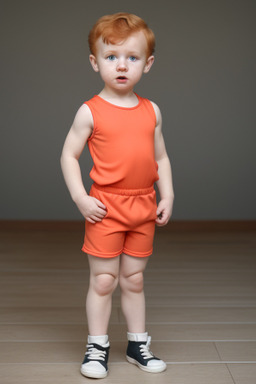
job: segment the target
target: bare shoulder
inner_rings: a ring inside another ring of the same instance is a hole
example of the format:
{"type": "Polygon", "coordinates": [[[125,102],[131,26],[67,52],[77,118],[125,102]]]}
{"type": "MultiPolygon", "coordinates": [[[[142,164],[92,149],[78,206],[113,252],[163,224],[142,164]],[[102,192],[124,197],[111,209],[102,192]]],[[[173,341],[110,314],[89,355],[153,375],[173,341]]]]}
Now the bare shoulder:
{"type": "Polygon", "coordinates": [[[151,103],[154,109],[156,116],[157,127],[159,125],[161,125],[162,119],[161,113],[160,109],[156,103],[150,100],[151,103]]]}
{"type": "Polygon", "coordinates": [[[78,110],[76,114],[72,125],[69,131],[64,144],[63,150],[63,154],[73,154],[71,155],[79,157],[84,146],[88,139],[91,135],[93,130],[93,118],[91,112],[89,108],[86,104],[83,104],[78,110]]]}
{"type": "Polygon", "coordinates": [[[76,132],[86,132],[90,131],[90,133],[92,132],[93,128],[93,117],[89,107],[85,104],[83,104],[78,110],[75,116],[74,121],[72,127],[76,132]]]}

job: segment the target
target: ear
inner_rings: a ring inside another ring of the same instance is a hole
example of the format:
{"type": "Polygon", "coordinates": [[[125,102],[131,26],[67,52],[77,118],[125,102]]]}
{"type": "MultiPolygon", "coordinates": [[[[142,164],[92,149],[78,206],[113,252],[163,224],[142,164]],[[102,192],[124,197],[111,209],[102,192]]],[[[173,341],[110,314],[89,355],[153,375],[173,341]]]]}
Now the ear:
{"type": "Polygon", "coordinates": [[[95,72],[99,72],[99,70],[96,58],[94,55],[90,54],[89,59],[93,69],[95,72]]]}
{"type": "Polygon", "coordinates": [[[143,71],[144,73],[148,73],[152,66],[154,62],[154,56],[149,56],[147,60],[143,71]]]}

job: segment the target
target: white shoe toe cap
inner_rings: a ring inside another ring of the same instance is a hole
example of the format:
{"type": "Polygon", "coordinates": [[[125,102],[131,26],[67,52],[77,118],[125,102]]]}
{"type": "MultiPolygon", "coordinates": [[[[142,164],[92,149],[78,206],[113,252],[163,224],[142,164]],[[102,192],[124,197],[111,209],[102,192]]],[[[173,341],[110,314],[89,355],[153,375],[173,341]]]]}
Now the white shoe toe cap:
{"type": "Polygon", "coordinates": [[[95,378],[102,378],[106,376],[107,374],[107,372],[103,365],[96,361],[92,361],[81,365],[81,373],[85,376],[95,378]]]}
{"type": "Polygon", "coordinates": [[[153,359],[149,361],[147,365],[148,368],[156,369],[158,368],[164,370],[166,369],[166,363],[164,361],[155,359],[153,359]]]}

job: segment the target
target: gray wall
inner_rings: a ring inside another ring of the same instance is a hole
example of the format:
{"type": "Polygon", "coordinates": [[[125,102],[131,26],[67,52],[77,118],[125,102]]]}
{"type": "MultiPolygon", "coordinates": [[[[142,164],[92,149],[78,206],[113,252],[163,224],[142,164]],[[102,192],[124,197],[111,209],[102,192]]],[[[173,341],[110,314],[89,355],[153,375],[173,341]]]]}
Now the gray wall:
{"type": "MultiPolygon", "coordinates": [[[[70,199],[60,172],[59,159],[63,143],[78,108],[84,101],[100,91],[102,84],[97,74],[93,73],[88,61],[87,35],[95,20],[104,14],[125,11],[135,13],[144,18],[155,32],[157,40],[156,61],[150,73],[145,76],[136,90],[142,95],[155,101],[162,108],[165,138],[173,169],[176,198],[173,219],[256,219],[255,144],[255,31],[256,1],[201,0],[147,1],[130,0],[126,2],[114,0],[72,0],[23,1],[2,1],[1,14],[1,119],[1,192],[0,219],[81,219],[80,215],[70,199]]],[[[81,159],[85,185],[89,188],[90,181],[87,175],[92,163],[86,150],[81,159]]]]}

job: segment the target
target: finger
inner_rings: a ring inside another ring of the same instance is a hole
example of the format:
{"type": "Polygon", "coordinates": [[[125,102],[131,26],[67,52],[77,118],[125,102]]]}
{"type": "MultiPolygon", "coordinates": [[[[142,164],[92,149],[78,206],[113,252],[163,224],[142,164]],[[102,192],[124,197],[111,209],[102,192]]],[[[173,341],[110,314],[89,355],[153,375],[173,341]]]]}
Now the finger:
{"type": "Polygon", "coordinates": [[[162,210],[158,208],[156,212],[157,216],[160,216],[162,212],[162,210]]]}
{"type": "Polygon", "coordinates": [[[161,225],[163,222],[162,218],[158,218],[154,221],[158,224],[161,225]]]}
{"type": "Polygon", "coordinates": [[[95,224],[95,221],[88,217],[87,216],[86,220],[91,223],[94,224],[95,224]]]}
{"type": "Polygon", "coordinates": [[[164,225],[162,221],[162,219],[157,218],[155,221],[158,226],[160,226],[164,225]]]}
{"type": "Polygon", "coordinates": [[[94,198],[98,207],[104,210],[106,210],[107,209],[105,205],[99,200],[95,198],[94,198]]]}
{"type": "Polygon", "coordinates": [[[159,204],[159,207],[158,205],[156,213],[158,217],[162,217],[164,215],[165,211],[165,207],[162,206],[162,204],[159,204]]]}
{"type": "Polygon", "coordinates": [[[95,216],[97,215],[92,215],[94,216],[91,216],[91,218],[94,222],[98,222],[102,221],[102,218],[95,216]]]}
{"type": "Polygon", "coordinates": [[[97,215],[100,215],[104,217],[107,213],[107,211],[103,209],[99,208],[97,212],[97,215]]]}
{"type": "Polygon", "coordinates": [[[91,217],[93,216],[103,219],[106,215],[107,213],[108,212],[101,209],[98,209],[92,213],[91,216],[91,217]]]}
{"type": "Polygon", "coordinates": [[[160,222],[156,220],[156,221],[157,226],[161,226],[159,227],[164,226],[168,223],[168,221],[162,222],[160,222]]]}
{"type": "Polygon", "coordinates": [[[156,220],[156,223],[160,225],[166,225],[168,223],[169,219],[168,215],[163,212],[162,211],[161,215],[158,216],[156,220]]]}
{"type": "Polygon", "coordinates": [[[164,226],[164,224],[156,223],[157,226],[160,227],[164,226]]]}
{"type": "Polygon", "coordinates": [[[156,215],[157,213],[157,218],[162,219],[163,218],[165,214],[164,209],[157,209],[156,215]]]}
{"type": "Polygon", "coordinates": [[[103,220],[104,219],[106,215],[96,214],[94,215],[101,220],[103,220]]]}

